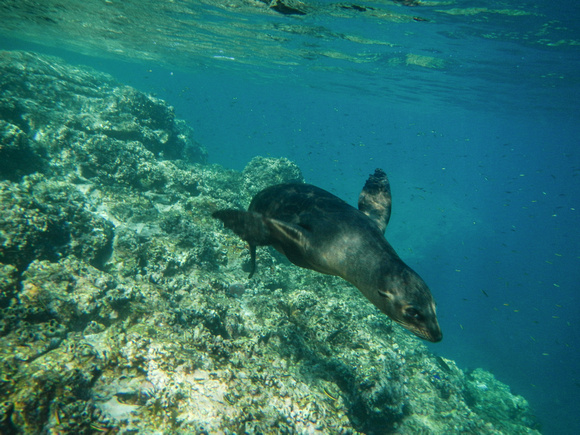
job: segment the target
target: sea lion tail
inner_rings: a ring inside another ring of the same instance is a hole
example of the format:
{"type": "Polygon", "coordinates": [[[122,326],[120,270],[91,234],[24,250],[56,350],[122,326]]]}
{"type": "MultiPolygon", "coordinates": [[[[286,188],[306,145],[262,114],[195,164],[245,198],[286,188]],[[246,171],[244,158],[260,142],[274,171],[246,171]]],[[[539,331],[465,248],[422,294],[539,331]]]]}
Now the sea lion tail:
{"type": "Polygon", "coordinates": [[[225,227],[230,229],[241,238],[252,245],[266,245],[271,244],[270,230],[266,224],[262,215],[258,213],[231,209],[224,209],[213,212],[212,217],[216,218],[222,221],[225,227]]]}

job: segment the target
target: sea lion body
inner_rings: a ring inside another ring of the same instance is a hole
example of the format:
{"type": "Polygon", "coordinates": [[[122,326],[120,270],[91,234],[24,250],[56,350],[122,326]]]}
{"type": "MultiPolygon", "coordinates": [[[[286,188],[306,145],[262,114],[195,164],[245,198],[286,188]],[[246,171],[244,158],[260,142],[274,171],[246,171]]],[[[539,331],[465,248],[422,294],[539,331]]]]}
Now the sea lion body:
{"type": "Polygon", "coordinates": [[[391,202],[390,187],[386,174],[378,168],[367,182],[359,198],[359,210],[353,207],[331,193],[312,185],[294,183],[271,186],[258,193],[253,199],[247,212],[229,209],[215,212],[213,216],[223,221],[225,225],[249,243],[252,261],[252,275],[254,271],[256,246],[271,245],[296,265],[323,273],[341,277],[354,285],[376,306],[394,320],[420,337],[433,342],[440,341],[442,336],[437,320],[434,301],[428,287],[420,277],[400,259],[383,234],[390,217],[391,202]]]}

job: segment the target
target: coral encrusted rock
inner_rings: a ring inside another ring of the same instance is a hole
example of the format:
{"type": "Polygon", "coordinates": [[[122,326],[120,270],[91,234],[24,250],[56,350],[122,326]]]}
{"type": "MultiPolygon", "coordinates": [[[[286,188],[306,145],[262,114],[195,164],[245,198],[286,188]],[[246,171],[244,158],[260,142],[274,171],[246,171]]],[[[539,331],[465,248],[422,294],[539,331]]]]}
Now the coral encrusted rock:
{"type": "Polygon", "coordinates": [[[85,68],[68,65],[57,58],[22,52],[0,52],[0,433],[5,434],[316,434],[538,434],[539,425],[526,401],[480,368],[466,375],[453,361],[432,354],[420,340],[384,316],[346,281],[293,266],[271,248],[259,247],[257,274],[250,281],[245,270],[249,257],[247,245],[210,215],[219,208],[246,208],[255,192],[274,183],[305,181],[298,166],[287,159],[255,157],[241,173],[205,163],[206,150],[194,141],[192,132],[165,102],[115,82],[110,76],[85,68]]]}

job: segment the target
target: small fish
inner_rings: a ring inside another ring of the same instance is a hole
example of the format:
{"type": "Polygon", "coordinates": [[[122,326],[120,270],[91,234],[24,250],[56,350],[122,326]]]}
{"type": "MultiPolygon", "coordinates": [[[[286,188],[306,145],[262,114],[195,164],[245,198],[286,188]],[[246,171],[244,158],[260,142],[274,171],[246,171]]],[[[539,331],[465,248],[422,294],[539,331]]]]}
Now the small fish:
{"type": "MultiPolygon", "coordinates": [[[[439,365],[443,370],[447,372],[451,372],[452,371],[448,364],[447,364],[443,358],[439,356],[435,356],[435,358],[439,365]]],[[[436,374],[435,376],[437,376],[436,374]]],[[[438,379],[440,379],[439,377],[438,379]]]]}
{"type": "Polygon", "coordinates": [[[334,401],[338,400],[338,397],[333,396],[327,389],[323,387],[323,390],[324,394],[332,400],[334,401]]]}

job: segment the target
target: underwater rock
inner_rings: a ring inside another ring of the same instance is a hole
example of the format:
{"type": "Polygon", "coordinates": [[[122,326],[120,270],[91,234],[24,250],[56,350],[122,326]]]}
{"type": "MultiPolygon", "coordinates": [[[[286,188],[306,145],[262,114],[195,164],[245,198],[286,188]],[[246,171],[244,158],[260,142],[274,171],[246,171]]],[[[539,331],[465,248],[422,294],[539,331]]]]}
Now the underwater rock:
{"type": "Polygon", "coordinates": [[[300,169],[288,159],[256,157],[241,173],[202,163],[204,154],[164,102],[114,83],[109,76],[33,53],[3,52],[0,62],[0,151],[17,157],[14,166],[0,167],[0,433],[51,433],[74,434],[109,433],[278,433],[411,434],[418,433],[537,434],[538,425],[526,401],[482,369],[466,374],[450,360],[434,356],[422,343],[377,311],[356,289],[339,279],[291,266],[284,258],[265,248],[260,255],[262,268],[251,281],[238,265],[248,259],[246,246],[216,224],[210,213],[221,208],[246,208],[253,194],[270,184],[304,181],[300,169]]]}
{"type": "Polygon", "coordinates": [[[306,15],[306,6],[303,2],[296,0],[273,0],[268,7],[273,10],[284,15],[306,15]]]}
{"type": "Polygon", "coordinates": [[[246,289],[245,285],[241,283],[231,283],[227,289],[227,294],[232,297],[241,297],[245,293],[246,289]]]}
{"type": "Polygon", "coordinates": [[[12,181],[16,181],[22,176],[42,169],[42,160],[35,149],[31,146],[31,142],[26,134],[19,127],[15,125],[0,119],[0,179],[8,179],[12,181]]]}
{"type": "Polygon", "coordinates": [[[32,174],[23,178],[21,182],[0,181],[0,253],[0,262],[12,264],[22,271],[34,259],[57,261],[64,256],[73,253],[96,267],[102,267],[109,253],[113,237],[113,225],[90,210],[85,198],[74,186],[61,180],[47,180],[42,174],[32,174]]]}
{"type": "Polygon", "coordinates": [[[469,404],[471,409],[485,419],[489,419],[493,423],[495,427],[507,433],[517,428],[517,424],[532,427],[539,428],[539,424],[536,419],[529,411],[529,404],[522,396],[516,395],[512,395],[509,387],[495,379],[492,374],[481,369],[474,369],[468,376],[468,381],[464,393],[466,400],[469,404]]]}
{"type": "Polygon", "coordinates": [[[97,321],[106,324],[127,317],[127,304],[140,300],[145,286],[139,289],[114,279],[110,276],[101,272],[84,262],[78,260],[72,255],[56,263],[45,261],[34,261],[23,273],[20,281],[21,289],[17,295],[19,302],[19,309],[23,309],[28,315],[42,320],[53,319],[70,328],[83,329],[91,322],[97,321]]]}
{"type": "MultiPolygon", "coordinates": [[[[176,119],[172,107],[157,98],[142,93],[130,87],[120,85],[110,76],[85,67],[76,67],[68,65],[53,57],[33,55],[29,53],[2,51],[0,55],[0,118],[23,132],[8,133],[4,125],[0,125],[3,142],[9,141],[13,152],[22,156],[30,153],[25,143],[23,133],[34,143],[29,146],[46,152],[51,160],[52,169],[61,173],[72,172],[80,166],[80,173],[88,178],[104,173],[126,171],[126,167],[118,168],[104,154],[121,151],[123,158],[131,158],[132,152],[138,155],[131,160],[140,172],[145,184],[154,184],[160,181],[160,175],[148,164],[153,156],[158,159],[181,159],[190,162],[205,162],[207,157],[206,149],[194,141],[192,131],[183,121],[176,119]]],[[[17,174],[7,168],[2,168],[6,178],[13,179],[17,174]]],[[[24,171],[20,165],[15,165],[13,171],[24,171]]],[[[122,178],[122,174],[115,175],[122,178]]]]}
{"type": "Polygon", "coordinates": [[[282,183],[303,183],[304,179],[301,171],[296,164],[285,158],[267,158],[258,156],[253,158],[246,166],[242,173],[242,189],[248,205],[252,198],[260,191],[269,186],[282,183]]]}
{"type": "Polygon", "coordinates": [[[417,0],[392,0],[396,3],[406,6],[414,7],[415,6],[420,6],[421,4],[421,2],[417,0]]]}
{"type": "Polygon", "coordinates": [[[36,358],[25,364],[15,378],[13,401],[14,407],[11,417],[12,425],[25,433],[40,433],[46,430],[53,430],[58,433],[80,433],[74,431],[87,430],[92,422],[97,420],[92,416],[92,408],[91,403],[86,401],[86,391],[98,375],[101,367],[88,348],[70,350],[65,342],[63,345],[36,358]]]}
{"type": "MultiPolygon", "coordinates": [[[[18,273],[17,269],[13,266],[0,263],[0,307],[3,307],[7,305],[11,297],[14,295],[18,281],[18,273]]],[[[0,325],[1,323],[3,319],[0,319],[0,325]]],[[[0,331],[4,328],[0,327],[0,331]]]]}

